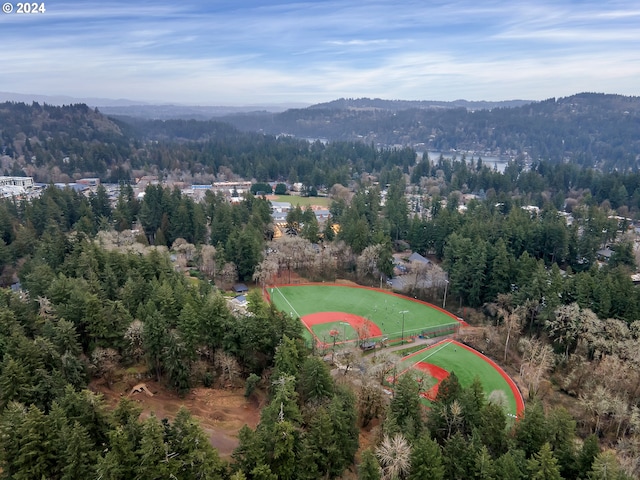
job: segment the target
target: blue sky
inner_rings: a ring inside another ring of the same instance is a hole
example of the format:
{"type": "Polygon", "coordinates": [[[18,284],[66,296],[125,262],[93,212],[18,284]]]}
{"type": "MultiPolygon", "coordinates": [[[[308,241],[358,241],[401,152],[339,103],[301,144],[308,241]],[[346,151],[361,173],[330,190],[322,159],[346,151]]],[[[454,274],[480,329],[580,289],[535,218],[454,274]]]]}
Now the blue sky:
{"type": "Polygon", "coordinates": [[[485,1],[481,0],[439,1],[422,0],[286,1],[153,1],[45,1],[46,13],[26,15],[0,13],[0,91],[78,97],[124,98],[151,102],[220,105],[315,103],[343,97],[372,97],[413,100],[471,100],[542,99],[565,96],[584,91],[640,95],[640,5],[637,0],[609,1],[485,1]]]}

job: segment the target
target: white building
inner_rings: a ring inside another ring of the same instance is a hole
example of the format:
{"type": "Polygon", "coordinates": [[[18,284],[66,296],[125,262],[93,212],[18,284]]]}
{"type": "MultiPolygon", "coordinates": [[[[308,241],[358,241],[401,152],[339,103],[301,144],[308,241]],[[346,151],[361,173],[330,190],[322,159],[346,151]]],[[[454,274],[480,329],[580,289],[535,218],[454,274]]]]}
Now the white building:
{"type": "Polygon", "coordinates": [[[28,188],[33,187],[34,183],[32,177],[22,177],[4,176],[0,176],[0,187],[9,186],[16,186],[24,188],[28,188]]]}
{"type": "Polygon", "coordinates": [[[23,195],[33,188],[34,184],[32,177],[22,177],[4,176],[0,176],[0,194],[4,197],[10,197],[23,195]]]}

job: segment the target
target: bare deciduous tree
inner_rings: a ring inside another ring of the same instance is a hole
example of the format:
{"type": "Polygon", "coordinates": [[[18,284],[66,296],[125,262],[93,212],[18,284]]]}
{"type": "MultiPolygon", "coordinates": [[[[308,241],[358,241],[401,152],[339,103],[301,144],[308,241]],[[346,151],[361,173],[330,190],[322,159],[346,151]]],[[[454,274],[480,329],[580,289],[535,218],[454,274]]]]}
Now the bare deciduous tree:
{"type": "Polygon", "coordinates": [[[383,351],[367,357],[366,374],[372,378],[374,378],[382,385],[385,379],[397,366],[401,359],[393,353],[385,351],[383,351]]]}
{"type": "Polygon", "coordinates": [[[409,474],[411,463],[410,464],[411,447],[403,435],[399,433],[391,438],[385,434],[382,442],[376,449],[376,455],[382,467],[382,476],[383,480],[388,480],[403,479],[409,474]]]}
{"type": "Polygon", "coordinates": [[[531,397],[538,391],[541,380],[554,364],[553,351],[551,347],[538,339],[530,338],[521,338],[519,345],[522,355],[522,361],[520,369],[520,375],[526,383],[531,397]]]}
{"type": "Polygon", "coordinates": [[[38,296],[37,301],[39,305],[39,310],[38,315],[43,319],[48,319],[52,317],[54,313],[54,308],[50,300],[46,297],[38,296]]]}
{"type": "Polygon", "coordinates": [[[273,278],[277,275],[278,269],[278,265],[277,260],[271,257],[267,257],[257,265],[253,275],[253,280],[261,284],[263,287],[271,282],[273,278]]]}
{"type": "Polygon", "coordinates": [[[144,325],[141,321],[136,319],[130,324],[125,333],[124,337],[127,342],[127,351],[134,362],[139,362],[144,355],[144,344],[143,335],[144,325]]]}
{"type": "MultiPolygon", "coordinates": [[[[506,362],[510,340],[512,336],[518,336],[522,330],[522,322],[525,313],[523,308],[512,309],[511,306],[504,304],[498,308],[498,316],[504,320],[502,326],[505,333],[505,339],[504,356],[503,361],[506,362]]],[[[499,295],[499,301],[502,296],[504,295],[499,295]]]]}
{"type": "Polygon", "coordinates": [[[221,350],[217,350],[214,355],[214,366],[221,370],[221,380],[226,386],[227,384],[234,385],[240,374],[240,367],[235,357],[221,350]]]}
{"type": "Polygon", "coordinates": [[[209,278],[211,279],[215,278],[216,264],[216,254],[217,252],[215,247],[211,245],[201,245],[198,257],[198,266],[201,272],[209,278]]]}
{"type": "Polygon", "coordinates": [[[224,264],[224,265],[220,272],[220,278],[224,286],[229,286],[236,282],[238,278],[237,268],[235,264],[231,262],[229,262],[224,264]]]}
{"type": "Polygon", "coordinates": [[[113,382],[113,374],[119,365],[120,356],[115,349],[109,348],[96,347],[91,356],[91,363],[98,376],[100,376],[105,379],[110,389],[113,382]]]}
{"type": "Polygon", "coordinates": [[[379,244],[377,245],[371,245],[365,248],[356,260],[356,267],[358,278],[361,280],[368,278],[378,278],[380,273],[378,265],[383,247],[383,245],[379,244]]]}
{"type": "Polygon", "coordinates": [[[601,419],[610,413],[612,406],[611,398],[609,393],[604,386],[599,385],[594,389],[590,389],[584,392],[580,397],[580,404],[594,417],[593,426],[593,432],[597,434],[601,432],[601,419]]]}

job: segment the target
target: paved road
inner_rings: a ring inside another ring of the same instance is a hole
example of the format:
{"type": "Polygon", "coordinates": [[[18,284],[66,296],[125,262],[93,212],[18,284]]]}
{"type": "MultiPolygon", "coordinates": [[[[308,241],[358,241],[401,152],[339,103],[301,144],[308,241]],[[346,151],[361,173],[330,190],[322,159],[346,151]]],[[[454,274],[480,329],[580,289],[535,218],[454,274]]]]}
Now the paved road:
{"type": "Polygon", "coordinates": [[[411,347],[418,345],[423,345],[426,347],[434,344],[448,338],[452,338],[452,335],[445,336],[441,336],[434,338],[420,338],[416,337],[412,342],[379,349],[382,351],[392,352],[405,349],[411,347]]]}

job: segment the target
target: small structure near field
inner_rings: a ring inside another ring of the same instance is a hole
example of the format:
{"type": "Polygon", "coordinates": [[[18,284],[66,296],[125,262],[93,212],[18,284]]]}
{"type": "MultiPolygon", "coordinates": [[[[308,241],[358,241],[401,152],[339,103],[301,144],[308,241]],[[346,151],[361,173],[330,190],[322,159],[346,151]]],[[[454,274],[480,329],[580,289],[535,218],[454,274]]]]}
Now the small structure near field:
{"type": "Polygon", "coordinates": [[[145,383],[141,383],[136,385],[132,388],[132,389],[129,395],[130,396],[134,394],[135,393],[144,393],[148,396],[153,397],[154,395],[148,388],[145,383]]]}
{"type": "Polygon", "coordinates": [[[243,295],[247,293],[248,292],[248,288],[245,284],[241,283],[233,285],[232,289],[235,294],[239,295],[243,295]]]}
{"type": "Polygon", "coordinates": [[[364,341],[359,344],[359,348],[364,351],[376,349],[376,342],[372,341],[364,341]]]}

